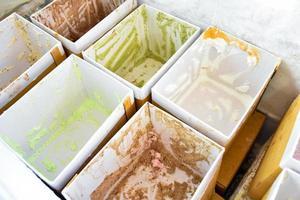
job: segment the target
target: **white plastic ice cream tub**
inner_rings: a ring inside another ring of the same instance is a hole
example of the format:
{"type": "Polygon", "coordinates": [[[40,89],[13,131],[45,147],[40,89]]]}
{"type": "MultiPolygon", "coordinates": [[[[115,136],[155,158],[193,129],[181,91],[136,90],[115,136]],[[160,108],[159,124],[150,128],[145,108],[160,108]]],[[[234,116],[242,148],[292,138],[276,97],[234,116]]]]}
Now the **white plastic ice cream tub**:
{"type": "Polygon", "coordinates": [[[227,146],[232,140],[247,118],[255,108],[272,76],[275,72],[280,63],[280,59],[266,51],[252,45],[214,27],[209,27],[195,42],[158,82],[152,89],[152,101],[165,109],[197,130],[205,134],[209,137],[223,146],[227,146]]]}
{"type": "Polygon", "coordinates": [[[112,129],[127,121],[126,115],[131,105],[134,105],[134,98],[132,90],[112,78],[105,73],[86,62],[75,55],[69,57],[27,93],[16,103],[0,116],[0,142],[2,142],[22,160],[42,179],[54,189],[59,190],[63,187],[94,151],[111,133],[112,129]]]}

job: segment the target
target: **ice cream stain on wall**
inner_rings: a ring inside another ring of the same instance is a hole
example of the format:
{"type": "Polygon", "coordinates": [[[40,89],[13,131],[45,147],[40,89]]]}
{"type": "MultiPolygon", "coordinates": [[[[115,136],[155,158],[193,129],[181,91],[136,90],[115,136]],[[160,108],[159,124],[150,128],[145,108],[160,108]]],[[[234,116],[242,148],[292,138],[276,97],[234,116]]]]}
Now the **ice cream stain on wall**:
{"type": "Polygon", "coordinates": [[[82,75],[78,65],[76,62],[71,63],[73,64],[73,70],[78,80],[82,80],[82,75]]]}
{"type": "Polygon", "coordinates": [[[0,69],[0,74],[2,74],[8,72],[14,68],[14,66],[7,66],[0,69]]]}
{"type": "Polygon", "coordinates": [[[183,162],[180,158],[176,157],[166,149],[159,135],[153,130],[148,131],[148,138],[145,150],[141,155],[127,166],[122,167],[117,171],[107,177],[97,188],[91,195],[91,199],[133,199],[138,197],[138,199],[147,199],[151,200],[158,199],[190,199],[202,179],[200,175],[191,169],[190,166],[183,162]],[[108,190],[107,188],[107,184],[112,184],[108,190]]]}
{"type": "Polygon", "coordinates": [[[51,180],[58,175],[63,168],[71,161],[78,152],[79,149],[84,145],[86,140],[98,129],[106,118],[111,114],[112,110],[106,106],[101,94],[96,93],[86,97],[79,103],[81,104],[75,106],[71,102],[66,102],[65,107],[71,107],[55,114],[50,122],[49,119],[24,133],[25,140],[20,143],[19,139],[14,140],[6,135],[1,134],[0,137],[13,149],[42,174],[51,180]],[[71,110],[70,114],[66,114],[66,110],[71,110]]]}
{"type": "Polygon", "coordinates": [[[57,167],[56,166],[53,162],[47,159],[43,160],[42,162],[49,173],[50,172],[55,172],[57,167]]]}
{"type": "Polygon", "coordinates": [[[173,79],[177,81],[170,82],[164,87],[163,91],[168,98],[193,115],[210,126],[226,135],[230,135],[243,116],[255,97],[256,84],[251,76],[255,73],[256,67],[259,61],[259,50],[246,43],[235,38],[216,28],[211,27],[204,32],[201,37],[190,49],[188,54],[182,56],[178,63],[185,68],[183,72],[177,77],[173,79]],[[256,61],[249,64],[249,56],[256,61]]]}
{"type": "Polygon", "coordinates": [[[28,136],[28,143],[31,148],[36,150],[37,143],[39,143],[44,136],[50,136],[48,140],[41,145],[37,150],[30,158],[30,161],[34,161],[45,148],[51,143],[58,139],[63,133],[72,128],[75,123],[79,121],[84,121],[94,125],[96,127],[100,127],[101,123],[93,113],[94,111],[98,111],[107,116],[113,111],[106,108],[101,102],[101,98],[98,94],[93,97],[94,98],[88,97],[79,105],[77,109],[73,111],[71,115],[67,118],[63,117],[63,114],[58,113],[53,122],[46,128],[35,128],[28,136]]]}
{"type": "Polygon", "coordinates": [[[6,26],[5,33],[1,34],[1,40],[3,44],[6,48],[2,48],[0,63],[0,92],[4,89],[14,81],[25,71],[39,59],[42,54],[40,51],[35,48],[34,43],[30,34],[28,24],[16,16],[10,16],[7,20],[4,25],[0,26],[6,26]]]}
{"type": "Polygon", "coordinates": [[[177,20],[161,12],[148,8],[145,6],[141,6],[114,28],[114,30],[96,42],[88,52],[95,56],[96,62],[100,63],[110,70],[138,87],[143,87],[147,82],[187,40],[190,36],[194,34],[196,30],[195,28],[177,20]]]}
{"type": "Polygon", "coordinates": [[[203,35],[203,39],[207,40],[208,39],[221,39],[225,41],[228,45],[234,45],[238,46],[241,50],[247,52],[248,56],[250,57],[249,60],[249,64],[256,65],[259,61],[259,56],[260,58],[259,51],[254,47],[252,47],[245,43],[235,38],[228,36],[227,34],[220,30],[214,27],[210,27],[205,31],[203,35]],[[254,58],[254,63],[250,62],[252,58],[253,60],[254,58]]]}
{"type": "Polygon", "coordinates": [[[41,52],[38,51],[32,43],[32,41],[29,35],[27,28],[27,24],[23,23],[18,19],[16,17],[15,22],[16,29],[18,33],[18,34],[20,37],[24,42],[28,50],[28,52],[26,55],[27,60],[30,65],[34,64],[41,56],[41,52]]]}

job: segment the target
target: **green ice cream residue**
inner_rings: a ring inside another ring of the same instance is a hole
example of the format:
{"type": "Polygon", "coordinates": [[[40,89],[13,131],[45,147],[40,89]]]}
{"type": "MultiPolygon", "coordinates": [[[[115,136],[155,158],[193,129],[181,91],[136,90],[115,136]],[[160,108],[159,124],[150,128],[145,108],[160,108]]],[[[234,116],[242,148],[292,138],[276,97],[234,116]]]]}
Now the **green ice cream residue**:
{"type": "Polygon", "coordinates": [[[75,76],[76,76],[78,80],[82,80],[82,74],[80,69],[78,65],[79,64],[75,62],[77,61],[73,61],[72,66],[73,72],[74,70],[75,76]]]}
{"type": "Polygon", "coordinates": [[[143,5],[130,14],[130,15],[117,25],[111,33],[97,41],[88,51],[94,55],[97,62],[103,65],[110,70],[139,87],[143,87],[146,83],[188,39],[191,36],[196,32],[195,28],[170,16],[152,9],[143,5]]]}
{"type": "Polygon", "coordinates": [[[39,142],[40,142],[41,138],[42,138],[48,134],[48,131],[45,129],[39,127],[35,127],[37,128],[34,128],[30,131],[28,132],[27,137],[28,142],[29,140],[28,144],[29,142],[29,147],[33,150],[34,150],[39,142]]]}
{"type": "Polygon", "coordinates": [[[78,150],[78,146],[75,142],[72,142],[68,143],[68,148],[72,151],[77,151],[78,150]]]}
{"type": "Polygon", "coordinates": [[[51,122],[47,120],[25,132],[23,136],[24,136],[28,146],[22,141],[11,139],[7,133],[7,135],[1,134],[0,137],[6,143],[16,152],[39,171],[42,174],[50,179],[56,176],[74,157],[80,148],[84,145],[86,141],[95,130],[100,127],[103,122],[112,112],[112,111],[107,104],[108,100],[103,98],[99,93],[95,93],[92,95],[85,97],[77,104],[66,102],[62,106],[63,110],[55,114],[51,122]],[[81,127],[87,127],[87,132],[78,134],[81,127]],[[51,156],[62,153],[57,159],[51,156]]]}
{"type": "MultiPolygon", "coordinates": [[[[74,110],[68,118],[62,117],[64,115],[58,114],[53,122],[46,128],[41,128],[37,131],[36,129],[36,135],[40,136],[40,135],[49,137],[48,139],[40,145],[28,159],[30,163],[34,163],[35,161],[46,148],[55,141],[65,132],[70,129],[73,124],[80,121],[84,121],[92,124],[97,127],[99,127],[100,123],[97,119],[91,112],[96,111],[100,112],[106,116],[109,116],[112,111],[103,104],[102,100],[100,95],[96,94],[92,98],[88,97],[80,104],[76,110],[74,110]]],[[[28,140],[29,145],[32,144],[38,144],[42,137],[29,137],[29,142],[28,140]]]]}
{"type": "Polygon", "coordinates": [[[43,164],[48,172],[55,172],[57,169],[56,165],[51,161],[48,159],[46,159],[42,161],[43,164]]]}

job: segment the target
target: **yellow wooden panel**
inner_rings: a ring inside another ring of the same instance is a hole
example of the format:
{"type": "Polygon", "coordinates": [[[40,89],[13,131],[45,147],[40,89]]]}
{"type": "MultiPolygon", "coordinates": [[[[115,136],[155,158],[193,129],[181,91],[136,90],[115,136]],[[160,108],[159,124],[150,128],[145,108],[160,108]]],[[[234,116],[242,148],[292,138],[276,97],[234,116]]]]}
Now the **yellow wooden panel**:
{"type": "Polygon", "coordinates": [[[135,102],[131,102],[131,98],[128,96],[127,96],[123,104],[125,111],[125,113],[128,121],[132,116],[133,116],[136,111],[135,102]]]}
{"type": "Polygon", "coordinates": [[[266,194],[265,194],[261,200],[267,200],[267,197],[268,199],[270,192],[270,188],[266,194]]]}
{"type": "Polygon", "coordinates": [[[265,115],[259,112],[255,111],[247,120],[244,126],[240,130],[229,148],[225,152],[217,182],[217,186],[220,190],[224,192],[228,187],[239,168],[245,157],[249,151],[265,120],[265,115]]]}
{"type": "Polygon", "coordinates": [[[66,55],[65,54],[61,54],[61,53],[58,47],[55,47],[55,48],[50,51],[52,52],[50,52],[56,64],[57,65],[58,65],[66,59],[66,55]]]}
{"type": "Polygon", "coordinates": [[[298,112],[300,109],[300,94],[294,101],[286,113],[274,135],[271,143],[269,148],[266,153],[258,170],[249,188],[248,195],[254,199],[254,200],[258,200],[262,198],[276,178],[281,171],[279,164],[292,131],[298,112]]]}
{"type": "Polygon", "coordinates": [[[224,200],[224,198],[223,198],[219,195],[216,193],[215,192],[212,196],[211,200],[224,200]]]}

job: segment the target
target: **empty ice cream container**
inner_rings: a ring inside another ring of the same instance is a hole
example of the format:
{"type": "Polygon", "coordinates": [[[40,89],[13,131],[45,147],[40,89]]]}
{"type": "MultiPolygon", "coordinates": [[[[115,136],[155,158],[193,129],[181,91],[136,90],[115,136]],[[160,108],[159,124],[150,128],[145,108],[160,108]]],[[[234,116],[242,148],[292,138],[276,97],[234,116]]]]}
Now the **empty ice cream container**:
{"type": "Polygon", "coordinates": [[[120,123],[125,123],[126,119],[126,113],[129,107],[134,104],[133,91],[85,61],[75,56],[70,56],[61,64],[4,113],[0,117],[0,141],[5,144],[37,174],[43,180],[56,190],[60,190],[81,166],[84,162],[99,145],[109,135],[111,130],[120,123]]]}
{"type": "Polygon", "coordinates": [[[264,91],[267,85],[280,63],[280,59],[267,52],[237,38],[214,27],[209,27],[195,42],[161,79],[152,89],[152,97],[153,101],[185,122],[219,143],[224,146],[228,145],[232,139],[256,106],[264,91]]]}
{"type": "Polygon", "coordinates": [[[287,168],[291,169],[299,173],[300,173],[300,113],[298,113],[293,129],[289,138],[288,144],[286,146],[285,151],[282,157],[280,162],[280,166],[282,169],[287,168]]]}
{"type": "Polygon", "coordinates": [[[34,23],[59,39],[70,53],[79,54],[93,43],[125,17],[134,9],[136,8],[137,4],[136,0],[78,0],[55,0],[39,11],[30,16],[34,23]]]}
{"type": "Polygon", "coordinates": [[[141,5],[115,27],[101,38],[94,44],[82,53],[84,58],[101,69],[104,70],[134,90],[138,105],[141,106],[145,101],[150,99],[150,92],[151,88],[195,39],[199,34],[199,28],[186,22],[147,5],[141,5]]]}

